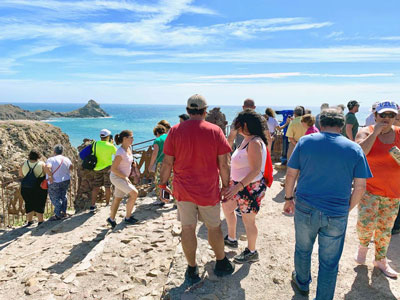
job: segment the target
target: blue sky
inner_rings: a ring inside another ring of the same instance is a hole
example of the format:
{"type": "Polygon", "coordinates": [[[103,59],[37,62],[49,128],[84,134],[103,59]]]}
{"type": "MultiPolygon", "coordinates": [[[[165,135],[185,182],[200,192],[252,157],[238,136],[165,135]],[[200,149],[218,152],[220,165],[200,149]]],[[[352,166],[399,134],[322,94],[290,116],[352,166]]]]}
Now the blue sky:
{"type": "Polygon", "coordinates": [[[191,94],[198,93],[205,95],[210,104],[239,105],[246,97],[252,97],[261,105],[302,105],[317,106],[323,102],[338,104],[355,98],[367,106],[380,99],[390,99],[397,101],[400,95],[400,23],[398,15],[400,2],[394,0],[378,1],[317,1],[297,0],[285,1],[251,0],[242,1],[236,0],[193,1],[185,0],[138,1],[128,0],[69,1],[40,0],[0,0],[0,102],[84,102],[92,98],[101,103],[143,103],[182,104],[191,94]]]}

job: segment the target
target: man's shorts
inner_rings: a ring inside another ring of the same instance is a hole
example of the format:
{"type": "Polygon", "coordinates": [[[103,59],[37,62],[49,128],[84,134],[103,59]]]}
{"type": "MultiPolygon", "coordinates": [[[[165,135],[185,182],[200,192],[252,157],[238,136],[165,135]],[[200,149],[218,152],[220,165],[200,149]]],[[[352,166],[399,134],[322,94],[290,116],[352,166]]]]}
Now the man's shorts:
{"type": "Polygon", "coordinates": [[[114,197],[118,198],[122,198],[126,195],[130,193],[134,190],[136,190],[135,186],[131,183],[129,183],[124,179],[118,176],[117,176],[113,173],[110,174],[110,179],[115,188],[114,193],[114,197]]]}
{"type": "Polygon", "coordinates": [[[216,227],[220,226],[221,222],[220,217],[220,205],[219,201],[215,206],[199,206],[192,202],[184,201],[177,201],[178,213],[178,221],[181,221],[182,226],[191,225],[196,225],[198,220],[203,222],[207,227],[216,227]]]}
{"type": "Polygon", "coordinates": [[[104,186],[105,188],[109,188],[111,187],[110,174],[111,170],[111,166],[110,166],[98,171],[94,171],[94,179],[93,186],[95,187],[99,187],[104,186]]]}

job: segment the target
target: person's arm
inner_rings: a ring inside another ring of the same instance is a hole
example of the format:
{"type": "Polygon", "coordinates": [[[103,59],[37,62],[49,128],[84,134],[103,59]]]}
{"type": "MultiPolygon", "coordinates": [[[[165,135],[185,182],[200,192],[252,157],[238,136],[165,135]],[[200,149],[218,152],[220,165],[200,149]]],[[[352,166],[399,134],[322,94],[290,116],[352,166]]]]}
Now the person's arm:
{"type": "Polygon", "coordinates": [[[234,141],[237,135],[237,130],[231,129],[231,130],[227,139],[230,146],[232,149],[234,141]]]}
{"type": "Polygon", "coordinates": [[[272,138],[270,133],[268,129],[264,131],[264,133],[267,139],[268,144],[267,147],[269,153],[271,153],[272,142],[272,138]]]}
{"type": "Polygon", "coordinates": [[[279,130],[282,130],[288,126],[291,120],[292,119],[288,117],[286,120],[286,121],[283,125],[279,125],[275,127],[279,130]]]}
{"type": "MultiPolygon", "coordinates": [[[[287,170],[285,182],[285,197],[288,198],[294,197],[294,190],[295,184],[300,170],[287,167],[287,170]]],[[[294,211],[294,200],[285,200],[283,211],[288,214],[292,214],[294,211]]]]}
{"type": "Polygon", "coordinates": [[[155,183],[160,185],[158,186],[162,186],[166,187],[160,189],[160,194],[159,196],[161,201],[165,202],[169,202],[169,200],[162,197],[162,189],[164,189],[170,193],[171,194],[172,194],[171,190],[166,186],[172,171],[175,158],[166,154],[165,155],[162,164],[160,172],[160,179],[158,183],[155,183]]]}
{"type": "Polygon", "coordinates": [[[43,169],[48,176],[48,180],[51,185],[54,181],[53,178],[53,174],[51,170],[52,166],[50,163],[46,163],[43,167],[43,169]]]}
{"type": "Polygon", "coordinates": [[[262,163],[262,147],[259,141],[251,141],[248,146],[248,159],[250,171],[239,183],[230,187],[225,196],[229,199],[233,199],[233,198],[238,192],[243,190],[246,186],[253,182],[255,177],[260,174],[262,168],[260,167],[262,163]]]}
{"type": "Polygon", "coordinates": [[[297,143],[295,139],[291,137],[288,137],[289,142],[295,146],[296,146],[297,143]]]}
{"type": "Polygon", "coordinates": [[[356,137],[356,143],[358,143],[361,147],[362,148],[365,155],[368,155],[379,134],[381,133],[385,125],[384,123],[376,123],[378,124],[374,125],[374,129],[372,133],[371,134],[368,128],[364,128],[357,133],[356,137]]]}
{"type": "Polygon", "coordinates": [[[229,157],[228,152],[227,154],[219,155],[218,156],[218,166],[222,183],[223,188],[225,188],[229,187],[230,173],[229,157]]]}
{"type": "Polygon", "coordinates": [[[351,197],[350,203],[349,212],[356,206],[357,206],[359,202],[363,196],[366,190],[366,179],[364,178],[354,178],[354,182],[353,187],[354,185],[353,191],[351,197]]]}
{"type": "Polygon", "coordinates": [[[18,171],[19,177],[23,177],[23,174],[22,169],[24,164],[24,163],[20,165],[22,166],[20,166],[18,171]]]}
{"type": "Polygon", "coordinates": [[[149,172],[152,172],[154,165],[156,161],[156,159],[158,155],[159,148],[158,144],[154,144],[153,146],[153,150],[150,162],[148,169],[149,172]]]}
{"type": "Polygon", "coordinates": [[[346,124],[345,126],[346,135],[348,138],[349,139],[353,141],[354,141],[354,138],[352,132],[353,124],[346,124]]]}
{"type": "Polygon", "coordinates": [[[119,171],[118,167],[122,161],[122,157],[119,155],[115,156],[115,157],[111,166],[111,172],[112,172],[117,176],[128,181],[129,181],[129,179],[126,175],[119,171]]]}

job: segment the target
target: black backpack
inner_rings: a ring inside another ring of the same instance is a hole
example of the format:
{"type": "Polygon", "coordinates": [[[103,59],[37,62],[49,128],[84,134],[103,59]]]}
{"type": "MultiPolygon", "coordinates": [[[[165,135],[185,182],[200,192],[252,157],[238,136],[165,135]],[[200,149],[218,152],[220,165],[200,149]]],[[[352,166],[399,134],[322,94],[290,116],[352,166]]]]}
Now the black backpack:
{"type": "Polygon", "coordinates": [[[28,173],[25,176],[22,180],[21,183],[21,187],[26,188],[33,188],[38,187],[39,183],[38,178],[35,176],[34,171],[35,168],[38,163],[37,163],[31,168],[29,164],[29,161],[27,161],[27,165],[29,169],[28,173]]]}
{"type": "Polygon", "coordinates": [[[92,147],[93,149],[94,147],[94,151],[90,154],[85,157],[82,163],[82,167],[85,169],[89,170],[93,170],[96,166],[97,162],[96,151],[96,142],[95,142],[92,147]]]}

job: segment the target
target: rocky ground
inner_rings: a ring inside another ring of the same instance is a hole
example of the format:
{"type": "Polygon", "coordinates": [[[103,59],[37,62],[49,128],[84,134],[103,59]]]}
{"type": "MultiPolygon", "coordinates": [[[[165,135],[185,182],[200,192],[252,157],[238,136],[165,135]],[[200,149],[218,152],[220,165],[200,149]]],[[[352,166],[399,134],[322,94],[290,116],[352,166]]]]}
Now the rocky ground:
{"type": "MultiPolygon", "coordinates": [[[[308,299],[295,293],[290,282],[290,275],[293,268],[294,235],[293,218],[282,214],[283,192],[279,182],[285,174],[281,171],[275,174],[276,181],[268,192],[257,220],[259,231],[258,250],[261,256],[259,262],[252,264],[236,265],[235,273],[230,277],[219,279],[213,274],[214,256],[207,242],[207,231],[201,223],[198,227],[198,261],[203,281],[189,288],[183,278],[186,265],[179,238],[180,226],[176,219],[176,212],[171,205],[161,208],[152,206],[153,199],[149,197],[138,199],[135,216],[141,220],[140,224],[128,227],[121,223],[113,231],[104,224],[110,208],[102,206],[96,214],[82,213],[61,222],[46,222],[41,227],[23,228],[5,232],[0,236],[0,299],[143,299],[275,299],[308,299]]],[[[356,212],[352,211],[338,279],[335,299],[359,300],[370,299],[400,299],[400,281],[389,279],[372,266],[373,250],[369,253],[367,266],[357,266],[352,259],[357,247],[357,239],[355,230],[356,212]]],[[[394,268],[400,271],[400,235],[393,237],[388,255],[394,268]]],[[[317,254],[313,254],[313,280],[310,299],[315,295],[317,268],[317,254]]],[[[239,220],[238,233],[240,237],[238,252],[246,246],[246,238],[243,226],[239,220]]],[[[118,222],[123,218],[124,209],[122,205],[118,215],[118,222]]],[[[237,253],[226,248],[229,258],[237,253]]],[[[223,230],[226,234],[226,224],[223,220],[223,230]]]]}

